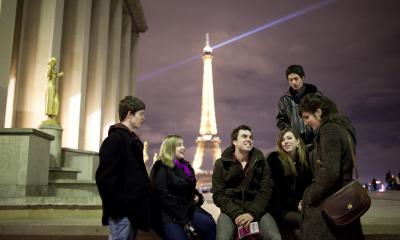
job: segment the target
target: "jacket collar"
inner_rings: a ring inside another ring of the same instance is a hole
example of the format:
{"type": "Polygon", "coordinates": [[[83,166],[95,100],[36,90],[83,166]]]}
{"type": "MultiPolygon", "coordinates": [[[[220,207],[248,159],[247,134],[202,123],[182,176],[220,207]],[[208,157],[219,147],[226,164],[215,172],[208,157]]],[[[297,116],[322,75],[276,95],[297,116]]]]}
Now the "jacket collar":
{"type": "MultiPolygon", "coordinates": [[[[249,153],[250,161],[249,161],[251,164],[259,160],[264,158],[263,155],[263,153],[258,149],[254,147],[253,148],[249,153]]],[[[229,161],[234,162],[237,161],[233,159],[234,149],[234,148],[235,147],[231,146],[224,150],[221,156],[222,161],[229,161]]]]}
{"type": "Polygon", "coordinates": [[[286,94],[287,95],[299,101],[301,99],[307,94],[312,93],[314,93],[318,91],[317,87],[315,85],[304,83],[304,91],[300,94],[299,94],[294,90],[290,87],[286,94]]]}
{"type": "Polygon", "coordinates": [[[355,129],[352,125],[350,119],[347,117],[339,113],[337,113],[326,119],[322,121],[319,127],[316,131],[316,139],[319,140],[320,134],[320,129],[325,125],[329,123],[337,124],[338,125],[345,130],[346,130],[352,139],[354,143],[356,143],[355,130],[355,129]]]}

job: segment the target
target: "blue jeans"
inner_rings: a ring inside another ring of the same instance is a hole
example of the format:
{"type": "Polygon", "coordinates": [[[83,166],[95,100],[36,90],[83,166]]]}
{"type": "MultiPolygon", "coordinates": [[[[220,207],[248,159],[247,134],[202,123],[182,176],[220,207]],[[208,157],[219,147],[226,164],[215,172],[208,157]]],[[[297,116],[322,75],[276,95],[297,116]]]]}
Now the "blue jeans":
{"type": "MultiPolygon", "coordinates": [[[[205,213],[203,213],[196,209],[194,213],[193,219],[191,221],[192,225],[196,228],[196,230],[200,232],[203,240],[215,240],[216,236],[216,226],[215,222],[211,216],[205,213]]],[[[187,235],[182,225],[171,223],[169,223],[162,226],[164,237],[163,239],[168,240],[188,240],[187,235]]]]}
{"type": "Polygon", "coordinates": [[[126,217],[119,219],[114,219],[110,217],[109,218],[109,222],[110,234],[108,240],[133,240],[136,238],[137,230],[133,228],[128,218],[126,217]]]}
{"type": "MultiPolygon", "coordinates": [[[[236,235],[237,227],[233,220],[227,215],[221,212],[217,220],[217,240],[233,240],[236,235]]],[[[258,222],[261,235],[262,239],[269,240],[281,240],[281,236],[278,228],[273,218],[269,213],[265,213],[258,222]]]]}

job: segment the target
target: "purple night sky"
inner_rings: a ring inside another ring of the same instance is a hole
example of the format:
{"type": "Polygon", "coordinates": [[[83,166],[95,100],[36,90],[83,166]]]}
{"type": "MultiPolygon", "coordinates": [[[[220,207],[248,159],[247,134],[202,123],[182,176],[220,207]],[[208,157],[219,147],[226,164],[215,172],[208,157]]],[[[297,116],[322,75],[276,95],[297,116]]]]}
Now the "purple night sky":
{"type": "Polygon", "coordinates": [[[289,88],[284,72],[289,64],[300,64],[304,66],[306,74],[305,82],[314,84],[326,95],[336,102],[339,109],[351,118],[356,129],[358,138],[357,155],[361,180],[368,181],[373,177],[383,180],[385,172],[390,168],[395,175],[400,171],[400,165],[397,160],[400,155],[400,107],[400,81],[399,77],[400,63],[400,1],[392,0],[315,1],[217,0],[190,1],[186,0],[172,0],[168,1],[144,0],[142,2],[149,30],[140,36],[137,69],[138,74],[137,95],[146,102],[146,123],[137,133],[150,144],[150,159],[158,149],[164,136],[173,133],[182,135],[185,141],[187,161],[193,159],[200,123],[201,91],[203,63],[201,57],[153,76],[154,72],[200,54],[205,44],[205,33],[209,32],[212,47],[259,27],[280,20],[277,24],[214,50],[213,68],[215,103],[218,133],[222,141],[221,148],[225,148],[230,144],[229,137],[231,130],[242,122],[252,127],[255,138],[255,145],[266,154],[275,149],[275,140],[278,132],[275,120],[278,100],[289,88]],[[312,11],[300,12],[311,6],[316,6],[312,11]]]}

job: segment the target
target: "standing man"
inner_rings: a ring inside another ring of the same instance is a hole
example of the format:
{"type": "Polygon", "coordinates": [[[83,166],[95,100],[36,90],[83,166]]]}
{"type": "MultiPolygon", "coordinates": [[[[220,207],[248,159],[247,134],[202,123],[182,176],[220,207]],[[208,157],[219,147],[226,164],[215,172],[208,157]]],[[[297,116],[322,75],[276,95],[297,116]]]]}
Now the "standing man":
{"type": "Polygon", "coordinates": [[[241,125],[233,130],[231,134],[231,142],[232,146],[228,148],[222,153],[222,157],[215,162],[212,179],[212,190],[214,203],[220,208],[221,212],[217,221],[217,240],[233,240],[239,226],[247,227],[252,222],[258,221],[260,232],[264,239],[281,239],[280,234],[275,222],[270,214],[266,212],[267,207],[272,193],[272,183],[269,166],[265,160],[262,152],[253,147],[253,137],[251,128],[245,125],[241,125]]]}
{"type": "Polygon", "coordinates": [[[286,94],[280,98],[278,106],[278,113],[276,118],[277,122],[277,127],[282,131],[283,129],[291,127],[300,134],[306,145],[311,144],[313,140],[314,135],[312,129],[304,124],[304,123],[298,112],[299,106],[301,100],[306,94],[318,92],[317,87],[311,84],[304,83],[305,73],[301,65],[290,65],[286,70],[286,77],[290,86],[290,87],[286,94]]]}
{"type": "Polygon", "coordinates": [[[120,123],[110,126],[108,136],[102,143],[99,154],[100,159],[100,163],[96,173],[96,183],[102,200],[103,208],[102,224],[110,226],[110,234],[109,239],[113,240],[117,239],[130,240],[136,239],[137,229],[148,231],[150,226],[150,187],[148,175],[143,160],[143,144],[139,138],[135,133],[135,129],[140,128],[145,119],[144,115],[145,105],[140,99],[132,96],[127,96],[120,101],[118,110],[119,114],[120,123]]]}

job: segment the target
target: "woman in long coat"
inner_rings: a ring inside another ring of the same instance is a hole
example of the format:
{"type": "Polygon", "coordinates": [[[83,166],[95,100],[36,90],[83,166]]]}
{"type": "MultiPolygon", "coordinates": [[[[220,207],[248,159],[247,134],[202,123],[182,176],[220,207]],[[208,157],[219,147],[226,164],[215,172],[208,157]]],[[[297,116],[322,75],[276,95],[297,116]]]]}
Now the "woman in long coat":
{"type": "Polygon", "coordinates": [[[302,101],[300,105],[299,111],[306,125],[310,126],[316,132],[316,136],[314,140],[314,152],[313,156],[314,176],[312,183],[305,191],[303,195],[303,211],[301,231],[301,235],[302,239],[309,240],[349,239],[353,240],[364,239],[364,238],[359,218],[349,224],[344,226],[337,226],[328,219],[324,214],[322,210],[322,204],[324,200],[352,180],[355,145],[356,140],[355,135],[355,131],[349,119],[337,111],[336,106],[332,101],[325,96],[318,94],[308,94],[302,101]]]}

